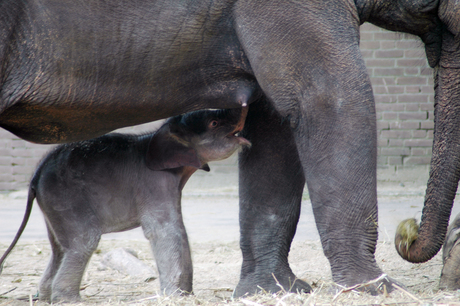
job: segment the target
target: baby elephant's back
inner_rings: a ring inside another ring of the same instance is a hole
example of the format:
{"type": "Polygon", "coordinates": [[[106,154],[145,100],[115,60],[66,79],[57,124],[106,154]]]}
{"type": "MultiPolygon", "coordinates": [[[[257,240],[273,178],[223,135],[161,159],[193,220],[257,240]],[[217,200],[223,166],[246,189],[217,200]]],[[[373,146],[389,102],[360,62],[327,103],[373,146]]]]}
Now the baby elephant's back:
{"type": "Polygon", "coordinates": [[[97,217],[105,219],[103,214],[106,213],[116,219],[130,219],[131,212],[126,208],[131,207],[134,192],[133,185],[145,167],[145,147],[143,139],[132,135],[110,134],[95,139],[58,146],[44,158],[38,167],[31,182],[31,187],[35,189],[37,201],[44,213],[50,212],[69,210],[84,214],[92,212],[103,215],[97,217]]]}

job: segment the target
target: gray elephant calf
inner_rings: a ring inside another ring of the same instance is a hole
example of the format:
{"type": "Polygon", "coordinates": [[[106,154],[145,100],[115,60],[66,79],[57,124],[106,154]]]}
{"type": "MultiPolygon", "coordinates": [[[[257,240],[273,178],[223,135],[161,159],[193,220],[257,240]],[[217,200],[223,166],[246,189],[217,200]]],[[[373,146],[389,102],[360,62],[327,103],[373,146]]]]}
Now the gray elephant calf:
{"type": "Polygon", "coordinates": [[[26,214],[23,222],[13,242],[0,261],[0,266],[21,235],[26,224],[35,197],[44,215],[52,250],[51,260],[40,282],[39,299],[55,301],[72,301],[79,300],[80,283],[86,266],[99,241],[102,234],[128,230],[141,226],[146,237],[150,241],[159,272],[162,293],[192,292],[192,265],[188,240],[181,213],[181,191],[190,176],[198,169],[209,170],[207,162],[227,158],[242,146],[250,145],[249,141],[236,135],[243,129],[247,108],[232,110],[200,111],[171,118],[155,133],[142,135],[109,134],[95,139],[58,146],[41,161],[30,183],[26,214]]]}

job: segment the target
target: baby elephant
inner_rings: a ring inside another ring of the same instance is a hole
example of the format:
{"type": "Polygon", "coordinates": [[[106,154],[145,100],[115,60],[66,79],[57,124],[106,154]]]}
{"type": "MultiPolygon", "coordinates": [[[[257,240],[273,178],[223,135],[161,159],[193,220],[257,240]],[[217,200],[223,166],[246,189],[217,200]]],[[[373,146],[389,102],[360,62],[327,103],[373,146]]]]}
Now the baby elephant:
{"type": "Polygon", "coordinates": [[[35,197],[45,217],[52,253],[50,262],[40,282],[39,299],[50,301],[78,301],[81,281],[86,266],[97,246],[102,234],[128,230],[141,226],[145,236],[150,242],[157,264],[162,292],[167,295],[192,291],[192,264],[188,240],[181,213],[181,192],[189,177],[198,169],[209,171],[208,162],[227,158],[242,146],[250,146],[249,141],[237,135],[243,128],[247,112],[246,108],[227,110],[199,111],[171,118],[155,133],[142,135],[109,134],[92,140],[61,145],[52,150],[40,163],[31,179],[26,212],[23,222],[13,242],[0,261],[0,266],[21,235],[26,224],[35,197]]]}
{"type": "Polygon", "coordinates": [[[449,226],[446,238],[443,247],[443,268],[441,274],[440,283],[439,285],[440,289],[456,290],[460,289],[460,214],[458,214],[454,220],[449,226]]]}

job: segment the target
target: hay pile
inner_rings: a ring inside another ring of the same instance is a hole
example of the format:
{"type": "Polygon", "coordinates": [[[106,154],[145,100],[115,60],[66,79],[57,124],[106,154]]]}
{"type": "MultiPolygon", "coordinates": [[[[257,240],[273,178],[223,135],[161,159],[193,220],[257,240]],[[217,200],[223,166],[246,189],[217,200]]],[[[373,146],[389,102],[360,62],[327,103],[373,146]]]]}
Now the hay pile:
{"type": "MultiPolygon", "coordinates": [[[[351,290],[333,291],[329,265],[323,254],[319,241],[298,242],[293,244],[290,255],[290,263],[297,276],[309,282],[315,290],[310,294],[294,294],[281,290],[278,294],[265,293],[233,300],[230,295],[238,280],[241,261],[241,254],[238,243],[206,243],[192,244],[192,253],[194,264],[194,289],[195,295],[182,297],[163,297],[158,295],[159,285],[158,280],[148,282],[128,276],[102,266],[101,261],[104,253],[119,247],[126,247],[136,250],[139,259],[155,268],[149,245],[146,240],[133,241],[103,240],[92,258],[83,280],[81,293],[83,300],[81,305],[112,305],[116,304],[143,305],[238,305],[247,306],[270,305],[396,305],[460,305],[460,292],[439,292],[437,289],[442,263],[439,255],[427,263],[414,265],[406,262],[398,257],[392,244],[379,242],[376,256],[379,264],[388,275],[406,285],[405,289],[398,290],[386,295],[373,296],[351,290]]],[[[31,296],[35,294],[41,276],[48,262],[50,249],[47,241],[31,243],[19,243],[9,258],[0,277],[0,306],[29,305],[31,296]]],[[[7,243],[0,243],[0,250],[6,249],[7,243]]],[[[36,305],[47,305],[41,302],[32,302],[36,305]]]]}

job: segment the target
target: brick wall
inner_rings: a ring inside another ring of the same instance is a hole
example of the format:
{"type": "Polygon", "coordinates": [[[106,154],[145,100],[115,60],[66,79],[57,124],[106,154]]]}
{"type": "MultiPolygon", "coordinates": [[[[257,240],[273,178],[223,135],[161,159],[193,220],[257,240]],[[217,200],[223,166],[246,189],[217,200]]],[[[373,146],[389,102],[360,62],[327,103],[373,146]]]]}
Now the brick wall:
{"type": "Polygon", "coordinates": [[[389,32],[369,24],[364,24],[361,28],[361,48],[372,83],[375,97],[377,114],[378,144],[378,163],[380,167],[396,167],[429,164],[431,156],[431,149],[433,134],[433,107],[434,97],[432,71],[426,60],[423,45],[419,39],[411,35],[389,32]]]}
{"type": "MultiPolygon", "coordinates": [[[[378,162],[380,167],[401,167],[419,164],[428,164],[431,154],[431,149],[433,122],[433,87],[432,72],[425,59],[424,48],[419,39],[409,35],[392,33],[368,24],[361,26],[361,48],[374,89],[377,113],[378,143],[378,162]]],[[[6,131],[0,129],[0,190],[13,190],[26,187],[36,165],[41,158],[52,146],[32,144],[22,140],[18,139],[6,131]]],[[[155,123],[127,129],[121,131],[143,131],[155,129],[155,123]]]]}

